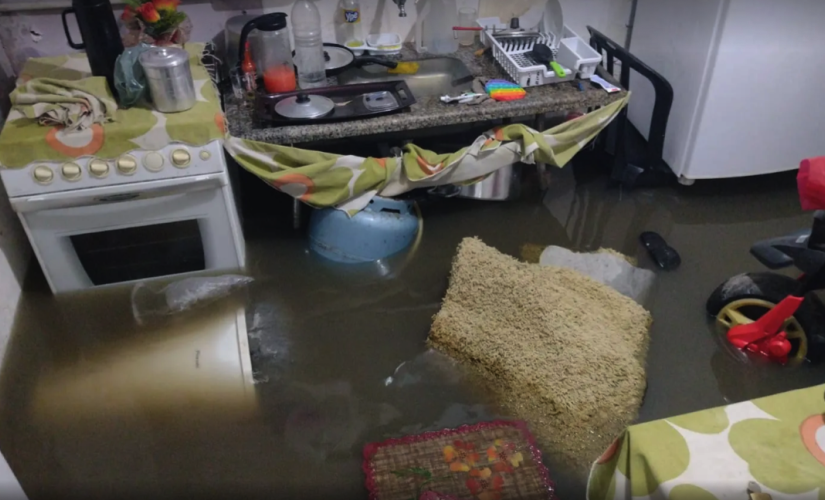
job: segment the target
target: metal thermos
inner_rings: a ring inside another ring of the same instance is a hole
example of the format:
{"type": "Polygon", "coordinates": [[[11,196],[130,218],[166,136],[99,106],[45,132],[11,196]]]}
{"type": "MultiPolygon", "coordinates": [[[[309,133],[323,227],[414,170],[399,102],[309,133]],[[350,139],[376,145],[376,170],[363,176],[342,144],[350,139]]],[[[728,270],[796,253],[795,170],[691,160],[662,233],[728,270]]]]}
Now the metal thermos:
{"type": "Polygon", "coordinates": [[[187,52],[181,49],[168,47],[154,47],[140,54],[139,60],[144,70],[147,79],[152,100],[156,110],[165,113],[170,113],[184,111],[193,107],[196,102],[196,95],[187,52]]]}
{"type": "Polygon", "coordinates": [[[118,26],[113,13],[111,4],[109,0],[72,0],[72,7],[62,12],[62,21],[67,41],[72,48],[86,51],[93,75],[105,77],[112,92],[116,92],[113,80],[116,61],[118,57],[124,50],[118,26]],[[76,43],[72,40],[66,16],[74,12],[79,28],[83,43],[76,43]]]}

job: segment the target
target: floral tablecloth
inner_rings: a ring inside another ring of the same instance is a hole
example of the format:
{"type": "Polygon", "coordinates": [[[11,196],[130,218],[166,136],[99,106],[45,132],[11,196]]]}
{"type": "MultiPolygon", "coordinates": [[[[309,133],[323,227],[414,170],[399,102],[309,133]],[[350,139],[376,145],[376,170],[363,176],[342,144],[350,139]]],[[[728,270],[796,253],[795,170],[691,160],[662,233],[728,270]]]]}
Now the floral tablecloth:
{"type": "Polygon", "coordinates": [[[668,499],[673,500],[747,500],[753,498],[779,500],[825,500],[825,384],[768,397],[633,426],[628,429],[593,466],[588,491],[588,500],[668,499]],[[760,496],[749,494],[749,486],[752,491],[762,491],[760,496]]]}
{"type": "Polygon", "coordinates": [[[364,208],[375,195],[392,197],[414,189],[449,184],[470,184],[481,180],[502,167],[518,162],[532,163],[541,162],[553,166],[562,167],[616,118],[629,101],[629,95],[590,113],[545,131],[538,131],[519,123],[494,129],[479,137],[469,146],[451,154],[438,154],[410,144],[405,147],[402,156],[385,158],[368,158],[352,155],[337,155],[230,137],[226,141],[226,149],[240,165],[274,187],[313,206],[324,207],[332,206],[353,214],[364,208]]]}
{"type": "MultiPolygon", "coordinates": [[[[19,111],[12,109],[0,134],[0,166],[7,168],[23,168],[35,162],[52,161],[60,162],[88,156],[111,160],[136,149],[158,150],[172,143],[201,146],[225,136],[225,124],[218,94],[200,57],[204,49],[203,43],[189,43],[184,48],[188,51],[197,97],[197,104],[186,112],[166,114],[155,111],[147,104],[117,111],[114,122],[103,125],[97,124],[88,129],[69,133],[60,127],[40,126],[36,120],[27,118],[19,111]]],[[[92,75],[84,52],[64,56],[29,59],[20,73],[18,85],[38,76],[66,80],[78,80],[92,75]]]]}

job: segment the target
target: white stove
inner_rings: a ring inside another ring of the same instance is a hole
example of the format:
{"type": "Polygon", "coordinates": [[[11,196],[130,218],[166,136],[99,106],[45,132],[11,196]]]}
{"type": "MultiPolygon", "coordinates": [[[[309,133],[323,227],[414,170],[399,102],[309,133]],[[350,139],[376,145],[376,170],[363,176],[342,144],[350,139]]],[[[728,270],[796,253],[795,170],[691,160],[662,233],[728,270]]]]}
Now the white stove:
{"type": "Polygon", "coordinates": [[[228,271],[242,269],[245,264],[243,240],[221,141],[216,140],[202,147],[172,144],[158,151],[133,151],[114,159],[85,157],[63,162],[38,162],[21,169],[3,169],[0,173],[12,206],[17,211],[53,293],[59,293],[168,276],[210,271],[228,271]]]}

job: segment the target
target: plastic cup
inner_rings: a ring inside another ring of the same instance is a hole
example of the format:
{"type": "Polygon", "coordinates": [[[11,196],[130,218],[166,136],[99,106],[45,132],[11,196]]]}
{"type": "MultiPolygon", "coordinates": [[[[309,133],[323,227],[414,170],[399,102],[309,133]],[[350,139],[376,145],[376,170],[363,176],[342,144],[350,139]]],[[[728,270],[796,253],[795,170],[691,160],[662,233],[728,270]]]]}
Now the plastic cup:
{"type": "MultiPolygon", "coordinates": [[[[477,11],[472,8],[465,7],[460,9],[459,10],[459,27],[477,27],[477,11]]],[[[476,32],[474,31],[459,31],[458,36],[459,44],[462,46],[470,46],[474,44],[476,32]]]]}

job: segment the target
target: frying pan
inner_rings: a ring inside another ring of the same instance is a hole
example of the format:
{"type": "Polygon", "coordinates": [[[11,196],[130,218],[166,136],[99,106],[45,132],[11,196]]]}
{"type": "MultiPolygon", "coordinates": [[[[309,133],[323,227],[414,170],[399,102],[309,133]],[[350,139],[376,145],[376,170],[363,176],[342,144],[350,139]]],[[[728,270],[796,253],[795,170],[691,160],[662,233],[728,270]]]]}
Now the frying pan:
{"type": "MultiPolygon", "coordinates": [[[[356,56],[352,50],[343,45],[331,43],[323,43],[324,51],[326,75],[328,77],[335,76],[352,67],[360,67],[366,64],[375,64],[384,66],[394,70],[399,64],[395,61],[373,56],[356,56]]],[[[293,50],[293,56],[295,55],[293,50]]]]}

